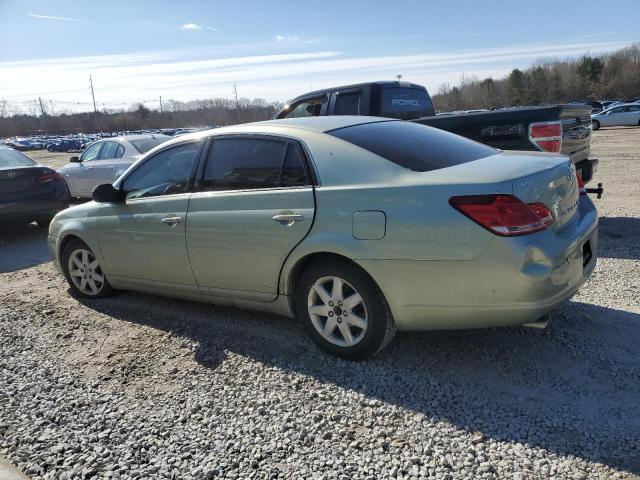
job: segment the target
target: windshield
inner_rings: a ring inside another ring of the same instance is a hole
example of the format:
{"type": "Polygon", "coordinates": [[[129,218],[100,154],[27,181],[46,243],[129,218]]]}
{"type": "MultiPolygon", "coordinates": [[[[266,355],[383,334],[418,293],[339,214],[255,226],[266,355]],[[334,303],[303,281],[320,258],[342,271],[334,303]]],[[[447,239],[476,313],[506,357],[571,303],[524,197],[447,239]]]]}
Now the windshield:
{"type": "Polygon", "coordinates": [[[498,150],[454,134],[438,129],[412,122],[400,121],[384,121],[380,122],[362,124],[336,129],[326,133],[356,145],[410,170],[422,172],[440,169],[469,162],[496,154],[498,150]]]}
{"type": "Polygon", "coordinates": [[[143,154],[147,152],[157,146],[163,143],[169,139],[169,137],[154,137],[152,138],[148,138],[135,140],[131,140],[131,142],[136,149],[139,153],[143,154]]]}
{"type": "Polygon", "coordinates": [[[0,148],[0,168],[14,167],[31,166],[37,164],[28,157],[12,149],[8,149],[0,148]]]}

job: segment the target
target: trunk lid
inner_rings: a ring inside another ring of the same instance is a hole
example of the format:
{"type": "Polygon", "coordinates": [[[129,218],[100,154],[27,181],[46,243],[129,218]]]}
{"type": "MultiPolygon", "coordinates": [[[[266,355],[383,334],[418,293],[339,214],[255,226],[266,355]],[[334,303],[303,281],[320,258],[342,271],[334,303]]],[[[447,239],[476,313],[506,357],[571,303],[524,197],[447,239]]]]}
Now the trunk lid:
{"type": "Polygon", "coordinates": [[[14,167],[0,168],[0,201],[5,202],[11,202],[31,198],[49,193],[56,188],[51,182],[45,183],[38,182],[38,178],[43,174],[51,170],[47,167],[35,166],[26,166],[24,167],[14,167]]]}
{"type": "Polygon", "coordinates": [[[517,178],[512,180],[513,194],[525,203],[543,203],[553,214],[555,222],[549,227],[555,231],[560,231],[569,224],[577,212],[579,193],[574,163],[569,159],[566,160],[552,167],[542,169],[517,178]]]}

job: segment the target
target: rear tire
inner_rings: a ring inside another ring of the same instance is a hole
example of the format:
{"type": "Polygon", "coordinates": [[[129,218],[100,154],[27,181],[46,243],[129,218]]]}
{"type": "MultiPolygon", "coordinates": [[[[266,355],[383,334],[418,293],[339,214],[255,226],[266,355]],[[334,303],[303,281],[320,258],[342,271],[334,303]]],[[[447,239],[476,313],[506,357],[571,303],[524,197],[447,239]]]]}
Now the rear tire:
{"type": "Polygon", "coordinates": [[[385,347],[392,339],[396,332],[396,326],[384,296],[377,286],[363,271],[348,263],[335,260],[328,260],[321,263],[314,263],[305,269],[300,278],[295,293],[296,311],[307,333],[318,347],[328,353],[348,360],[362,360],[373,356],[385,347]]]}
{"type": "Polygon", "coordinates": [[[592,123],[592,129],[595,131],[600,129],[600,122],[596,120],[593,120],[592,123]]]}
{"type": "Polygon", "coordinates": [[[114,292],[98,260],[88,246],[80,240],[75,239],[70,242],[66,245],[62,254],[62,269],[69,285],[74,296],[90,299],[110,297],[114,292]]]}

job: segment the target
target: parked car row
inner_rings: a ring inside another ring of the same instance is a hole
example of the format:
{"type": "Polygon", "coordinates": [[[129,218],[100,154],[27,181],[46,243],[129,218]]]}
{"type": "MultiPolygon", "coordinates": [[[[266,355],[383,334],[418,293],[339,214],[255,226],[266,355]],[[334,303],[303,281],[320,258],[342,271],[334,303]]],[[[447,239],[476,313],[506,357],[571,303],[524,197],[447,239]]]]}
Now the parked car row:
{"type": "Polygon", "coordinates": [[[591,116],[593,130],[597,130],[602,127],[621,126],[640,126],[640,102],[632,103],[617,105],[613,106],[591,116]]]}

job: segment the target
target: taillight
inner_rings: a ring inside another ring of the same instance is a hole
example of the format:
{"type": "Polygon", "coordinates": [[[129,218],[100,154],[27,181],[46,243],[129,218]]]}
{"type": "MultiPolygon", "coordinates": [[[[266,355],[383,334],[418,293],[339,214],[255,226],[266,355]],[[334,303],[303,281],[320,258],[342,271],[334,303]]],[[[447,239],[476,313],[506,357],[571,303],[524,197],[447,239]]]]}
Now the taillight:
{"type": "Polygon", "coordinates": [[[537,147],[541,150],[553,153],[557,153],[561,151],[562,143],[562,125],[560,121],[554,121],[550,122],[540,122],[529,124],[529,140],[537,147]]]}
{"type": "Polygon", "coordinates": [[[53,170],[44,170],[37,179],[37,182],[42,184],[43,183],[49,183],[53,181],[59,181],[63,180],[63,177],[57,172],[53,170]]]}
{"type": "Polygon", "coordinates": [[[576,176],[580,195],[586,195],[587,193],[586,188],[582,179],[581,171],[577,171],[577,172],[576,176]]]}
{"type": "Polygon", "coordinates": [[[543,230],[553,223],[554,219],[550,210],[543,203],[525,203],[516,197],[511,195],[490,194],[492,195],[476,195],[451,197],[449,201],[450,205],[481,226],[499,236],[519,236],[543,230]]]}

